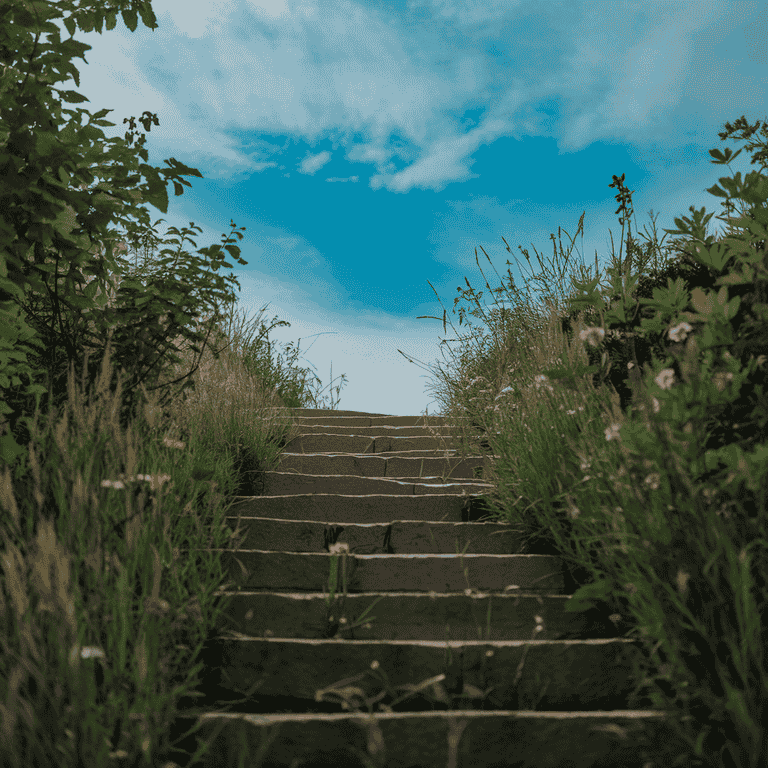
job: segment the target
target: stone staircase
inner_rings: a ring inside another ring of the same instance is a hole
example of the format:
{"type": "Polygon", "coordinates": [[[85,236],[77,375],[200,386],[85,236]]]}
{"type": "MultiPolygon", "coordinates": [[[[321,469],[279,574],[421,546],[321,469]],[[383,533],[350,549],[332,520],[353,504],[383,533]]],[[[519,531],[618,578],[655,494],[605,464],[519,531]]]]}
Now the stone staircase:
{"type": "Polygon", "coordinates": [[[226,523],[243,534],[237,548],[222,552],[228,581],[235,583],[224,625],[206,646],[204,680],[195,703],[204,709],[195,738],[212,745],[200,766],[371,766],[437,768],[612,766],[654,768],[673,764],[660,747],[670,741],[663,712],[629,708],[631,654],[638,651],[636,640],[590,633],[580,613],[565,613],[567,579],[557,556],[519,553],[521,546],[510,524],[482,520],[489,510],[480,495],[489,491],[489,456],[459,457],[441,417],[397,416],[345,411],[292,409],[302,433],[284,447],[277,470],[264,473],[262,495],[237,498],[226,523]],[[331,601],[332,560],[336,562],[337,585],[331,601]]]}

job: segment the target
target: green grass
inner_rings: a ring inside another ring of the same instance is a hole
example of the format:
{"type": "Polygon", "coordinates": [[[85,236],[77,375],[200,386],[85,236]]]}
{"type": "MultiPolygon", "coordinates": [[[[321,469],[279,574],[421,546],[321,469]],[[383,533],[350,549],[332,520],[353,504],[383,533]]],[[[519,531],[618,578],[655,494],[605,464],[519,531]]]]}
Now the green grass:
{"type": "MultiPolygon", "coordinates": [[[[4,514],[0,601],[0,752],[6,765],[51,766],[174,765],[166,735],[179,699],[194,687],[198,670],[189,665],[225,606],[213,594],[226,586],[216,553],[179,558],[179,550],[236,547],[240,532],[227,528],[224,517],[236,494],[253,492],[259,472],[275,468],[282,447],[300,432],[287,407],[324,407],[304,372],[272,362],[270,348],[231,312],[214,346],[227,348],[217,362],[207,349],[195,378],[197,388],[161,412],[150,393],[143,416],[123,431],[116,418],[121,393],[109,393],[111,367],[105,366],[95,392],[87,398],[70,377],[69,401],[63,413],[37,414],[27,482],[15,485],[8,470],[0,480],[0,501],[4,514]]],[[[657,532],[678,519],[695,519],[703,505],[715,505],[710,489],[697,489],[671,459],[651,405],[631,417],[656,437],[641,456],[624,449],[620,436],[629,419],[620,411],[615,393],[594,390],[585,375],[568,386],[553,385],[540,372],[559,364],[574,369],[587,362],[585,348],[598,332],[581,317],[571,346],[558,328],[563,306],[545,282],[552,301],[541,307],[514,289],[505,289],[514,310],[497,305],[487,313],[468,289],[490,334],[472,333],[449,369],[437,369],[435,393],[459,446],[459,459],[485,450],[495,457],[487,499],[500,518],[524,530],[531,548],[550,547],[571,564],[643,598],[643,603],[616,602],[632,635],[663,637],[662,625],[651,626],[648,616],[669,617],[669,608],[652,588],[645,569],[657,532]],[[690,509],[683,509],[671,490],[681,483],[689,488],[690,509]],[[481,426],[489,446],[484,450],[470,424],[481,426]]],[[[329,606],[338,587],[345,592],[343,550],[340,569],[331,572],[329,606]]],[[[745,614],[744,636],[759,637],[760,616],[745,614]]],[[[716,512],[726,518],[736,499],[718,494],[716,512]]],[[[568,278],[570,250],[548,279],[568,278]]],[[[745,730],[755,727],[753,710],[738,711],[745,730]]],[[[739,562],[739,554],[728,540],[721,542],[729,562],[739,562]]],[[[671,581],[682,592],[688,576],[682,565],[671,581]]],[[[655,234],[644,255],[662,256],[655,234]]],[[[188,371],[193,355],[187,349],[177,375],[188,371]]],[[[667,663],[671,685],[684,684],[667,663]]],[[[414,682],[414,692],[436,681],[414,682]]]]}
{"type": "MultiPolygon", "coordinates": [[[[122,430],[117,419],[121,394],[108,391],[112,367],[103,368],[94,394],[86,399],[70,377],[66,412],[36,418],[30,461],[32,482],[15,486],[7,467],[0,481],[0,499],[4,513],[0,623],[0,760],[3,765],[103,766],[134,763],[137,754],[153,760],[168,747],[163,741],[177,700],[194,686],[197,672],[185,664],[199,649],[220,610],[212,594],[224,584],[217,556],[178,557],[181,549],[232,547],[239,534],[224,525],[225,513],[237,491],[250,488],[260,472],[273,468],[282,446],[299,433],[285,406],[325,407],[307,380],[307,372],[265,362],[263,350],[255,348],[247,326],[235,327],[231,312],[226,337],[231,346],[215,361],[208,350],[196,375],[196,390],[162,414],[153,397],[147,395],[145,417],[122,430]]],[[[187,371],[194,355],[187,350],[183,356],[187,371]]]]}

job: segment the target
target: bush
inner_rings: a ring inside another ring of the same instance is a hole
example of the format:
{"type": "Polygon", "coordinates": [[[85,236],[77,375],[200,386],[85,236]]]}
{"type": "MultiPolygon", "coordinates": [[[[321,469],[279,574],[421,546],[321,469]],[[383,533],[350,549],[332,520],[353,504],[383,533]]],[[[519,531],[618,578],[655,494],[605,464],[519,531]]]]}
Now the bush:
{"type": "MultiPolygon", "coordinates": [[[[674,219],[678,229],[665,231],[689,236],[681,260],[643,280],[612,270],[611,308],[596,289],[597,281],[572,281],[582,295],[570,301],[569,310],[592,309],[592,317],[599,316],[598,326],[580,332],[596,346],[589,362],[600,366],[598,381],[609,380],[621,395],[631,391],[636,416],[620,425],[621,450],[655,480],[653,487],[668,482],[672,502],[666,515],[660,515],[655,498],[643,489],[641,505],[658,527],[638,525],[637,535],[646,539],[647,551],[635,550],[632,556],[652,583],[666,584],[677,572],[678,590],[653,589],[664,616],[682,619],[664,623],[667,640],[654,646],[656,691],[653,706],[669,709],[683,707],[703,728],[696,745],[696,755],[716,756],[719,765],[748,765],[747,755],[767,757],[759,731],[766,712],[762,693],[768,673],[762,663],[766,637],[763,615],[767,599],[766,495],[768,490],[768,407],[764,390],[768,365],[768,177],[755,172],[723,178],[708,191],[716,196],[744,200],[748,209],[732,224],[731,233],[716,242],[703,228],[713,215],[690,208],[694,218],[674,219]],[[675,669],[677,685],[661,669],[675,669]],[[614,330],[627,335],[610,338],[614,330]],[[696,617],[692,625],[683,616],[696,617]]],[[[653,627],[660,610],[644,596],[636,600],[642,626],[653,627]]],[[[740,128],[748,139],[757,129],[741,118],[719,135],[724,140],[740,128]]],[[[725,164],[739,152],[710,150],[714,164],[725,164]]],[[[583,597],[597,597],[611,582],[584,587],[583,597]]],[[[618,583],[630,581],[628,568],[618,583]]],[[[768,138],[768,125],[762,124],[762,135],[768,138]]],[[[558,371],[546,372],[556,380],[558,371]]]]}
{"type": "MultiPolygon", "coordinates": [[[[70,365],[81,376],[83,349],[91,352],[88,381],[93,385],[109,338],[113,340],[114,356],[127,377],[120,424],[126,425],[134,414],[140,383],[163,391],[162,406],[194,385],[190,377],[196,368],[170,382],[162,378],[179,360],[169,340],[181,334],[201,354],[218,318],[218,306],[235,297],[224,281],[240,285],[234,277],[214,274],[222,266],[229,268],[220,245],[199,249],[202,259],[181,249],[189,230],[169,229],[170,234],[182,236],[175,253],[166,249],[146,286],[136,276],[123,276],[114,306],[105,306],[116,276],[124,275],[128,264],[114,255],[118,240],[125,237],[107,225],[122,222],[130,240],[149,228],[149,213],[130,204],[147,201],[165,213],[168,205],[167,180],[173,181],[176,196],[183,193],[184,175],[203,176],[172,158],[165,161],[171,168],[160,170],[146,164],[145,135],[133,146],[135,118],[131,117],[125,139],[106,140],[98,126],[115,125],[103,119],[110,109],[92,115],[83,109],[63,109],[53,84],[72,75],[79,84],[79,73],[70,60],[83,55],[91,47],[71,38],[62,43],[58,27],[50,21],[65,9],[74,11],[64,22],[72,36],[77,25],[84,31],[114,28],[118,10],[130,30],[136,29],[138,13],[147,27],[158,27],[149,2],[134,9],[130,0],[118,0],[110,10],[95,2],[75,5],[69,0],[55,8],[45,3],[4,3],[0,9],[0,59],[5,67],[0,86],[0,174],[6,181],[0,191],[0,330],[0,427],[8,420],[9,434],[0,434],[0,463],[24,472],[31,414],[40,403],[56,408],[66,399],[66,378],[70,365]],[[189,330],[192,321],[213,308],[208,330],[189,330]],[[75,228],[66,225],[67,216],[74,215],[75,228]],[[71,117],[60,130],[63,112],[71,117]],[[97,171],[100,182],[91,189],[97,171]],[[81,126],[83,113],[89,122],[81,126]],[[143,175],[148,181],[137,187],[143,175]]],[[[246,264],[230,236],[223,240],[223,248],[242,265],[246,264]]],[[[140,119],[147,132],[158,117],[146,111],[140,119]]],[[[68,102],[86,101],[75,91],[65,92],[68,102]]]]}

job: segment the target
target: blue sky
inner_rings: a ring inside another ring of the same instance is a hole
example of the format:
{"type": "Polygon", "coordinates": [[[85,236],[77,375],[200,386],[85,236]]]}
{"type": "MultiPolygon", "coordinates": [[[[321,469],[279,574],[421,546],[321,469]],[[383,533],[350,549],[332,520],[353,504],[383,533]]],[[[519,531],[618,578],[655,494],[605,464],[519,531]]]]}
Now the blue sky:
{"type": "MultiPolygon", "coordinates": [[[[83,93],[90,113],[107,107],[115,127],[102,129],[109,138],[124,135],[123,118],[148,110],[159,115],[145,143],[151,165],[173,156],[204,174],[178,198],[169,184],[170,205],[158,233],[194,222],[204,231],[195,238],[198,248],[221,242],[231,219],[246,230],[239,244],[248,266],[232,265],[241,286],[237,305],[252,319],[269,303],[263,317],[292,323],[269,333],[279,349],[301,339],[299,365],[316,373],[324,385],[346,373],[339,408],[405,415],[439,411],[430,373],[397,352],[426,365],[449,360],[442,323],[419,315],[442,316],[444,306],[459,333],[466,333],[451,310],[465,278],[491,302],[475,253],[492,289],[500,282],[479,246],[483,246],[500,276],[506,276],[508,259],[517,286],[541,270],[533,248],[548,266],[559,226],[566,250],[583,210],[585,233],[576,240],[570,264],[610,265],[610,228],[618,252],[621,233],[611,175],[626,174],[625,186],[635,191],[633,229],[651,231],[650,208],[660,236],[692,205],[723,216],[720,200],[704,191],[731,170],[711,164],[708,149],[743,146],[717,138],[726,121],[768,119],[768,7],[762,2],[566,2],[467,0],[154,0],[159,29],[129,31],[119,16],[115,30],[74,35],[93,48],[75,62],[81,81],[56,84],[83,93]],[[530,251],[529,267],[517,245],[530,251]]],[[[744,151],[731,165],[733,172],[755,170],[744,151]]],[[[164,214],[147,205],[152,222],[164,214]]],[[[711,234],[725,226],[713,217],[711,234]]]]}

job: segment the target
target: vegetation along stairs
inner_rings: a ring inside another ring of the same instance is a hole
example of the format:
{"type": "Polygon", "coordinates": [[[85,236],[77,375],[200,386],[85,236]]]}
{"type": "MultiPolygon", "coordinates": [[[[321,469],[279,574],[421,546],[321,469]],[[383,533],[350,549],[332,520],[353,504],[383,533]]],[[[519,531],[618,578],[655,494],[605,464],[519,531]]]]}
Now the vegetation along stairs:
{"type": "Polygon", "coordinates": [[[486,520],[488,508],[480,495],[491,487],[480,478],[492,456],[461,458],[451,446],[444,417],[401,416],[345,411],[290,409],[302,432],[285,446],[275,471],[262,472],[262,495],[237,497],[226,523],[243,534],[236,547],[222,553],[232,600],[223,625],[206,645],[204,672],[196,703],[203,711],[195,738],[211,745],[201,765],[236,766],[241,747],[250,766],[342,765],[347,766],[521,766],[630,766],[658,768],[665,763],[646,759],[645,746],[658,750],[668,739],[663,711],[630,709],[626,703],[633,687],[627,655],[636,650],[634,639],[585,631],[583,614],[563,611],[569,596],[566,572],[555,555],[521,554],[511,525],[486,520]],[[332,562],[336,562],[337,583],[331,600],[332,562]]]}

